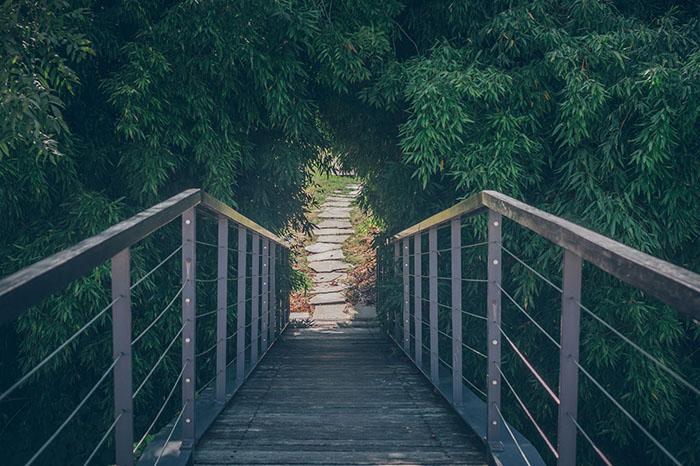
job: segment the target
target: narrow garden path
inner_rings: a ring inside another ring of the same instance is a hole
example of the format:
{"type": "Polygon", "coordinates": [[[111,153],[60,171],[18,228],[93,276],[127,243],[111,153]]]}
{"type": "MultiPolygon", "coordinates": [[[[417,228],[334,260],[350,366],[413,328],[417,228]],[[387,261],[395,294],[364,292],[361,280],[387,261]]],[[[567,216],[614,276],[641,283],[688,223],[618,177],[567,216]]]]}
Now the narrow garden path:
{"type": "MultiPolygon", "coordinates": [[[[350,220],[354,201],[359,194],[360,187],[356,185],[349,185],[346,190],[336,190],[327,197],[317,214],[318,222],[314,233],[314,242],[305,247],[309,267],[313,272],[310,304],[313,309],[312,322],[316,325],[337,325],[374,326],[376,314],[372,306],[354,306],[347,301],[346,295],[348,271],[352,266],[345,259],[343,251],[343,243],[355,233],[350,220]]],[[[292,313],[291,318],[295,320],[308,321],[310,316],[303,313],[292,313]]]]}

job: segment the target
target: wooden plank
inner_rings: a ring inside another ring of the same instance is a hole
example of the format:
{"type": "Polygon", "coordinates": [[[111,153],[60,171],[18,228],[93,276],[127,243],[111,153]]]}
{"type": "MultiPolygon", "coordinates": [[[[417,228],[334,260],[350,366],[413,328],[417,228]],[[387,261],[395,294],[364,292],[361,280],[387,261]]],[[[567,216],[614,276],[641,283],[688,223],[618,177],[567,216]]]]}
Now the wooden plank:
{"type": "Polygon", "coordinates": [[[391,464],[400,465],[486,465],[486,455],[481,442],[464,424],[461,419],[403,355],[397,353],[391,343],[377,334],[350,328],[333,330],[331,334],[312,329],[288,330],[209,429],[195,450],[195,465],[201,466],[245,464],[288,465],[292,464],[347,465],[391,464]]]}
{"type": "Polygon", "coordinates": [[[130,218],[111,227],[99,234],[86,239],[75,245],[22,269],[0,281],[0,325],[19,316],[26,308],[38,303],[59,289],[88,273],[96,267],[178,217],[185,211],[201,202],[202,196],[200,189],[189,189],[130,218]]]}

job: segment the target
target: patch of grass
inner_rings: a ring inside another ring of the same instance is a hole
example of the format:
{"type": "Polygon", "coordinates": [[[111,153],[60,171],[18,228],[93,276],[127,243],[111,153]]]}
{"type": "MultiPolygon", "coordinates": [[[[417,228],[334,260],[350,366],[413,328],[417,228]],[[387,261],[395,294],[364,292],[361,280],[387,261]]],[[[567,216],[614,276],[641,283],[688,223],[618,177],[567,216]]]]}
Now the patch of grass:
{"type": "Polygon", "coordinates": [[[356,206],[351,212],[350,217],[351,224],[355,230],[354,234],[344,242],[342,246],[347,262],[354,266],[360,265],[364,263],[368,260],[368,255],[374,255],[371,244],[374,237],[382,228],[380,223],[373,215],[366,213],[356,206]]]}
{"type": "Polygon", "coordinates": [[[375,286],[376,255],[373,246],[374,237],[381,231],[381,225],[374,216],[356,207],[351,211],[351,223],[356,232],[342,244],[345,260],[353,266],[348,275],[348,281],[347,298],[354,304],[373,304],[376,295],[375,286]]]}
{"type": "Polygon", "coordinates": [[[357,184],[357,178],[350,176],[342,176],[323,173],[319,171],[315,171],[313,175],[313,183],[306,191],[312,196],[314,203],[318,205],[322,204],[333,191],[339,190],[341,193],[346,194],[350,191],[349,185],[357,184]]]}

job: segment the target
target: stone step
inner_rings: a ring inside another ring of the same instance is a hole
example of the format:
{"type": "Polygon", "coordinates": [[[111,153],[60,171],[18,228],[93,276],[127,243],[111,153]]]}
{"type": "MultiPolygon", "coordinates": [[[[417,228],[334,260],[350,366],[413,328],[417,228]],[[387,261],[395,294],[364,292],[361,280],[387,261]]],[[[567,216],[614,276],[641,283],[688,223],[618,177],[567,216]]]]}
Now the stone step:
{"type": "Polygon", "coordinates": [[[329,260],[341,260],[346,259],[341,248],[337,250],[330,251],[309,255],[307,259],[310,262],[322,261],[329,260]]]}
{"type": "Polygon", "coordinates": [[[349,264],[345,262],[334,260],[329,260],[327,261],[323,261],[309,262],[308,266],[316,272],[335,272],[345,270],[351,267],[349,264]]]}
{"type": "Polygon", "coordinates": [[[316,242],[316,243],[310,245],[305,247],[306,251],[313,254],[327,252],[337,250],[342,250],[342,248],[339,244],[335,243],[316,242]]]}

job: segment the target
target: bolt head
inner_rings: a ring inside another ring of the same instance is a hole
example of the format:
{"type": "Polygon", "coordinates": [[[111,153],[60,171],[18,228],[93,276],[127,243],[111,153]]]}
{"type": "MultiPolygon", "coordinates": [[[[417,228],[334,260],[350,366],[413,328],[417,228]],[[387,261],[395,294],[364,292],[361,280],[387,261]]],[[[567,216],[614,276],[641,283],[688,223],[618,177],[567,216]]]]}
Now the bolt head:
{"type": "Polygon", "coordinates": [[[493,341],[492,339],[492,344],[495,345],[499,344],[498,343],[498,342],[495,338],[493,341]]]}
{"type": "Polygon", "coordinates": [[[191,342],[191,338],[187,337],[185,339],[185,343],[189,343],[191,342]]]}
{"type": "Polygon", "coordinates": [[[191,224],[191,220],[190,219],[186,219],[185,222],[186,225],[190,225],[191,224]]]}
{"type": "Polygon", "coordinates": [[[492,383],[492,385],[497,385],[497,380],[493,380],[492,383]]]}
{"type": "Polygon", "coordinates": [[[492,425],[495,425],[493,426],[497,425],[497,421],[492,421],[492,425]]]}
{"type": "Polygon", "coordinates": [[[190,304],[191,300],[190,298],[185,298],[185,302],[186,304],[190,304]]]}
{"type": "Polygon", "coordinates": [[[189,378],[185,378],[185,382],[188,383],[192,382],[191,381],[191,378],[187,377],[189,378]]]}
{"type": "Polygon", "coordinates": [[[498,221],[494,221],[493,225],[496,226],[500,225],[499,224],[499,222],[498,221]]]}
{"type": "Polygon", "coordinates": [[[494,259],[493,262],[494,265],[497,265],[499,263],[498,259],[494,259]]]}
{"type": "Polygon", "coordinates": [[[185,423],[189,424],[191,423],[191,419],[190,418],[186,418],[185,421],[185,423]]]}

